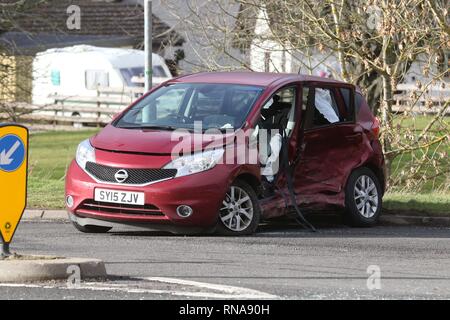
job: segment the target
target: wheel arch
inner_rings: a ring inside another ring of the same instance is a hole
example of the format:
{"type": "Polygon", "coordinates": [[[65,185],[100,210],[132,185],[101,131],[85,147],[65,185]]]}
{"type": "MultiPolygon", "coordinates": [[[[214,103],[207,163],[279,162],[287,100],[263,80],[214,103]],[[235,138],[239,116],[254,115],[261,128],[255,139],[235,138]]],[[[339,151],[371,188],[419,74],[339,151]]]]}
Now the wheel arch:
{"type": "Polygon", "coordinates": [[[362,166],[363,167],[365,167],[372,171],[378,179],[380,184],[381,184],[382,194],[383,196],[386,188],[385,181],[385,176],[383,170],[375,165],[371,163],[367,163],[362,166]]]}
{"type": "Polygon", "coordinates": [[[351,172],[348,175],[345,182],[345,186],[347,185],[350,175],[355,171],[361,168],[366,168],[373,172],[374,174],[377,178],[381,186],[382,192],[382,196],[384,195],[386,186],[385,183],[385,178],[384,174],[383,169],[369,162],[367,162],[360,166],[353,168],[351,172]]]}
{"type": "Polygon", "coordinates": [[[258,197],[259,196],[261,192],[261,182],[259,178],[252,174],[247,172],[245,172],[237,175],[234,180],[240,180],[244,181],[250,185],[256,193],[258,197]]]}

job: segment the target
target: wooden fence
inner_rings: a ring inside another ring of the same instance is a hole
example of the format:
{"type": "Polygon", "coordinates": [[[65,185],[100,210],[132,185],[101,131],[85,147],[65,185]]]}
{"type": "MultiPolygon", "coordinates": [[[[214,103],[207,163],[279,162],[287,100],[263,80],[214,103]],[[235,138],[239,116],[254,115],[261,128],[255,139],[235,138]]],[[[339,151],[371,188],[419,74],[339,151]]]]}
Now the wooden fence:
{"type": "Polygon", "coordinates": [[[25,103],[7,103],[3,105],[0,114],[0,121],[11,121],[24,123],[34,128],[41,129],[70,129],[71,127],[76,129],[85,126],[103,126],[110,122],[113,116],[124,109],[143,94],[144,89],[140,87],[121,88],[99,87],[97,91],[97,96],[62,96],[56,95],[50,96],[53,103],[46,105],[38,106],[25,103]]]}
{"type": "MultiPolygon", "coordinates": [[[[394,112],[403,112],[408,111],[420,114],[434,114],[439,112],[443,107],[446,102],[450,100],[450,88],[446,87],[429,86],[426,90],[422,90],[411,84],[399,84],[396,89],[394,96],[394,104],[392,108],[394,112]]],[[[450,107],[445,112],[446,116],[450,114],[450,107]]]]}

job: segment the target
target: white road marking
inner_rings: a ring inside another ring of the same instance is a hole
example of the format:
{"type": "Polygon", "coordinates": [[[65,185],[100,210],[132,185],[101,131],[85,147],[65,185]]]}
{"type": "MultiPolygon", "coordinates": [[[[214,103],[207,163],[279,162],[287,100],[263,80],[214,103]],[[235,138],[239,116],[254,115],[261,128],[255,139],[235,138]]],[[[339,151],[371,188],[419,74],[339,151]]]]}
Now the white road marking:
{"type": "Polygon", "coordinates": [[[214,284],[181,279],[160,277],[151,277],[147,278],[143,278],[149,281],[153,281],[179,285],[196,287],[201,289],[205,289],[217,291],[222,292],[221,294],[227,294],[233,296],[241,296],[250,297],[246,299],[273,299],[278,298],[277,296],[267,293],[252,289],[245,288],[226,285],[214,284]]]}
{"type": "Polygon", "coordinates": [[[96,282],[82,282],[79,286],[69,287],[62,284],[48,285],[24,283],[0,283],[0,287],[31,288],[53,289],[72,290],[110,291],[143,294],[169,294],[167,295],[212,299],[278,299],[278,296],[256,290],[240,287],[199,282],[172,278],[156,277],[151,277],[147,278],[140,278],[144,282],[157,282],[197,288],[197,291],[187,290],[171,290],[149,289],[136,287],[136,284],[120,284],[96,282]]]}

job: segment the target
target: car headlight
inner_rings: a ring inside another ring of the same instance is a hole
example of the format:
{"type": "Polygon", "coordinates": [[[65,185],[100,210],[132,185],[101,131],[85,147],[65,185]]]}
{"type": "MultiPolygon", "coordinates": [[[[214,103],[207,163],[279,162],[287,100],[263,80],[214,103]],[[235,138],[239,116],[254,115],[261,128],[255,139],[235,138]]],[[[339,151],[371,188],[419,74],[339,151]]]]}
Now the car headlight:
{"type": "Polygon", "coordinates": [[[224,149],[214,149],[216,150],[211,150],[197,153],[192,155],[184,156],[178,158],[172,161],[166,165],[163,169],[177,169],[177,173],[175,177],[179,177],[188,175],[208,170],[214,167],[219,161],[222,157],[224,153],[224,149]]]}
{"type": "Polygon", "coordinates": [[[82,141],[78,146],[76,153],[76,161],[80,167],[84,169],[87,162],[95,162],[95,150],[92,146],[89,141],[89,139],[82,141]]]}

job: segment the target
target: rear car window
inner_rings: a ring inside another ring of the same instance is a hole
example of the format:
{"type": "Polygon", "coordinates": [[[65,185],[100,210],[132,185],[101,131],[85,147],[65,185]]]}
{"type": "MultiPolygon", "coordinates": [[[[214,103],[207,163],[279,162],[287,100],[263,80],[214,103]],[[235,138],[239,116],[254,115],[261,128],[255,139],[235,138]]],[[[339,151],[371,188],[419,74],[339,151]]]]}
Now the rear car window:
{"type": "Polygon", "coordinates": [[[331,90],[329,89],[316,88],[315,93],[314,107],[315,106],[313,121],[313,126],[316,127],[336,123],[340,121],[339,116],[338,108],[333,94],[331,90]]]}
{"type": "MultiPolygon", "coordinates": [[[[351,101],[352,97],[352,91],[350,88],[338,87],[315,87],[314,92],[314,105],[308,123],[309,128],[319,127],[328,125],[354,121],[355,115],[351,101]]],[[[303,104],[306,105],[308,93],[304,92],[303,97],[303,104]]]]}

